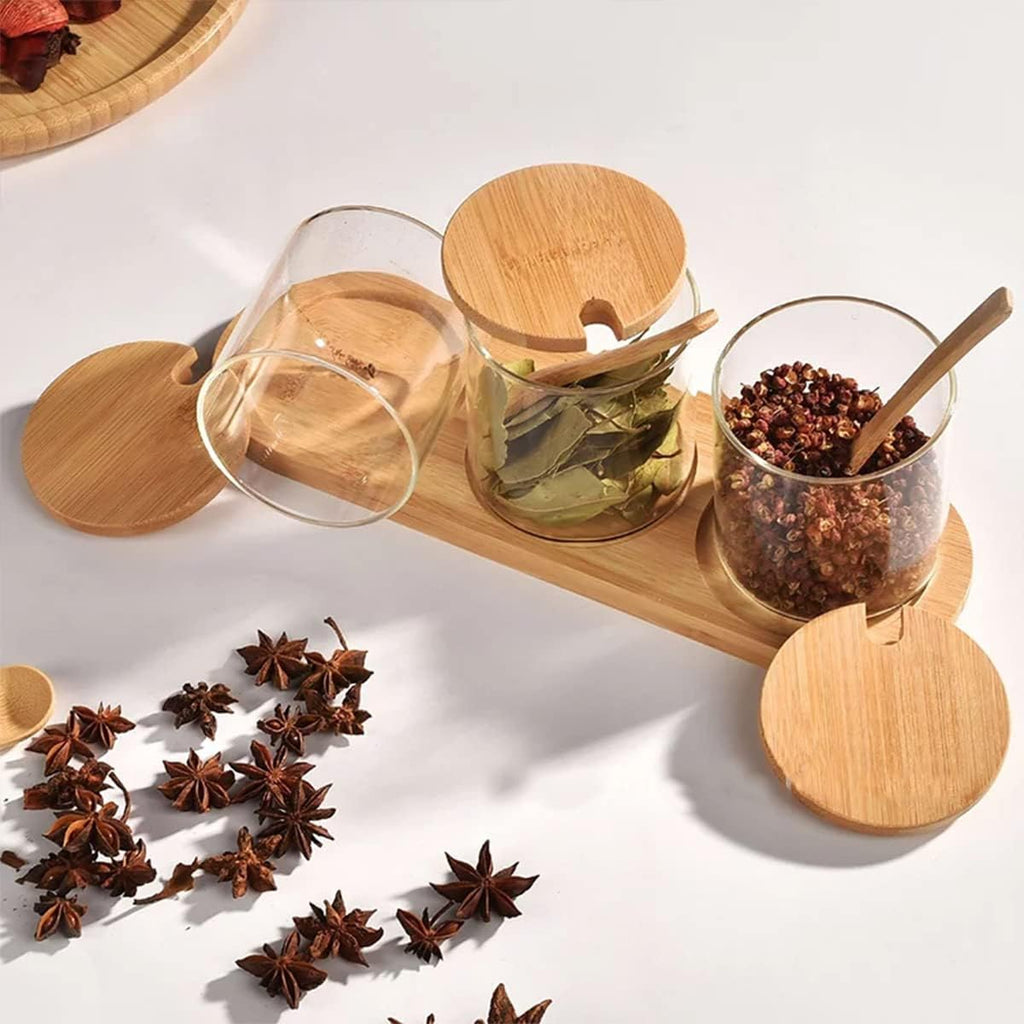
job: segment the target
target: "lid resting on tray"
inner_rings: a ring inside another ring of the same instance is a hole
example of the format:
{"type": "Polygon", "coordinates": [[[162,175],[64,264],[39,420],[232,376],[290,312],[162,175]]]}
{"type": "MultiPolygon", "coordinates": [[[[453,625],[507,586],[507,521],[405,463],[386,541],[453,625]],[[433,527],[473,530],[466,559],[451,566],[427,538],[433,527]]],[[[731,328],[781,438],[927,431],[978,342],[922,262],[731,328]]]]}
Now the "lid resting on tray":
{"type": "Polygon", "coordinates": [[[632,177],[604,168],[578,164],[553,164],[522,169],[497,178],[477,190],[457,209],[446,230],[442,253],[445,280],[453,300],[469,320],[489,334],[511,343],[553,351],[584,351],[586,346],[585,324],[604,323],[623,340],[652,325],[671,305],[683,281],[686,248],[683,230],[673,211],[659,195],[632,177]]]}

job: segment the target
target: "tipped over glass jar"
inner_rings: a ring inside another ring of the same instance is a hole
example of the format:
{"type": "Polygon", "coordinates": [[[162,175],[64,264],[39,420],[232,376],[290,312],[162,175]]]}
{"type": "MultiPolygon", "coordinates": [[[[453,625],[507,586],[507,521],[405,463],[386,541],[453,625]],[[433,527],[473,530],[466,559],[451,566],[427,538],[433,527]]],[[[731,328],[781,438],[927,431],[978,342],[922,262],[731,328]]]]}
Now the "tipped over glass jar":
{"type": "Polygon", "coordinates": [[[864,602],[869,615],[881,614],[917,597],[931,579],[948,510],[945,464],[947,429],[955,402],[956,380],[950,371],[896,428],[856,476],[847,475],[844,464],[853,437],[939,341],[930,330],[900,309],[867,299],[844,296],[819,296],[786,303],[757,316],[734,336],[719,357],[712,382],[715,423],[714,511],[719,554],[733,581],[762,604],[785,615],[806,619],[846,604],[864,602]]]}

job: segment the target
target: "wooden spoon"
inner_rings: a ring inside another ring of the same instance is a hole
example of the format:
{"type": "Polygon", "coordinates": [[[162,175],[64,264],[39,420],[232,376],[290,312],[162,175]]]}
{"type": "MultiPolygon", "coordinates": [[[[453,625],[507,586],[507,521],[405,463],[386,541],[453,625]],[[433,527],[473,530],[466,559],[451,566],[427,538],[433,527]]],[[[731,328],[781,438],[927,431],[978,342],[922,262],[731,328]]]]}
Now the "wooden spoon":
{"type": "Polygon", "coordinates": [[[1001,287],[995,291],[952,331],[946,339],[931,352],[896,392],[864,426],[854,440],[851,449],[849,469],[852,474],[856,474],[897,424],[936,383],[969,351],[1009,317],[1013,309],[1012,296],[1007,288],[1001,287]]]}
{"type": "Polygon", "coordinates": [[[50,679],[38,669],[24,665],[0,666],[0,749],[37,732],[51,717],[54,704],[54,690],[50,679]]]}

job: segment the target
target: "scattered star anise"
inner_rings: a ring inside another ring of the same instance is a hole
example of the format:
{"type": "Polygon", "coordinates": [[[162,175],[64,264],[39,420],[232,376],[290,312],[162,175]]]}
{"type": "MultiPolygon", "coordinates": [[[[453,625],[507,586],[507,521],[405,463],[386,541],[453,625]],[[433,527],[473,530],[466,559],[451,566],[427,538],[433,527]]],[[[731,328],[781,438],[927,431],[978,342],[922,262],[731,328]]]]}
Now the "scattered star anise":
{"type": "Polygon", "coordinates": [[[444,959],[439,944],[455,935],[465,922],[457,918],[439,923],[439,920],[448,908],[446,907],[431,917],[428,908],[424,909],[422,918],[407,910],[399,909],[396,916],[411,940],[405,947],[405,951],[428,963],[435,957],[439,960],[444,959]]]}
{"type": "Polygon", "coordinates": [[[327,979],[327,973],[313,964],[309,953],[300,949],[301,941],[297,932],[293,931],[282,941],[280,953],[276,953],[270,945],[263,945],[263,955],[252,955],[236,961],[239,967],[260,979],[260,984],[270,996],[283,996],[292,1009],[296,1009],[305,992],[316,988],[327,979]]]}
{"type": "Polygon", "coordinates": [[[290,706],[286,708],[279,704],[275,708],[274,715],[257,723],[257,728],[269,736],[271,745],[276,747],[279,742],[285,747],[301,757],[305,754],[305,737],[318,731],[321,725],[321,718],[317,715],[306,713],[297,715],[290,706]]]}
{"type": "Polygon", "coordinates": [[[134,898],[139,887],[152,882],[156,877],[156,872],[149,860],[144,842],[140,839],[131,850],[125,853],[123,857],[109,865],[103,865],[103,877],[101,885],[113,897],[129,896],[134,898]]]}
{"type": "Polygon", "coordinates": [[[200,861],[197,857],[190,863],[179,863],[174,867],[171,878],[158,893],[142,899],[136,899],[132,902],[136,905],[149,905],[157,902],[175,897],[180,894],[194,889],[195,884],[194,875],[200,870],[200,861]]]}
{"type": "Polygon", "coordinates": [[[68,766],[54,773],[42,783],[28,788],[23,792],[23,805],[25,809],[42,809],[65,810],[75,807],[89,811],[102,802],[101,791],[108,788],[105,779],[112,769],[110,765],[91,758],[78,768],[68,766]]]}
{"type": "Polygon", "coordinates": [[[238,702],[226,685],[217,683],[211,686],[203,681],[195,685],[188,683],[184,684],[182,690],[168,697],[162,704],[162,709],[175,714],[174,725],[177,729],[186,724],[196,722],[205,736],[210,739],[215,738],[217,725],[215,715],[233,713],[231,705],[238,702]]]}
{"type": "Polygon", "coordinates": [[[81,920],[88,910],[87,906],[79,903],[76,897],[52,893],[48,893],[35,904],[33,909],[40,916],[35,933],[36,940],[40,942],[59,931],[69,937],[78,937],[81,933],[81,920]]]}
{"type": "Polygon", "coordinates": [[[365,682],[373,673],[364,667],[367,651],[350,650],[335,620],[329,616],[325,621],[337,635],[341,647],[335,651],[329,660],[317,652],[306,652],[306,658],[311,670],[303,677],[297,697],[310,703],[318,698],[328,703],[349,686],[365,682]]]}
{"type": "Polygon", "coordinates": [[[44,837],[72,852],[88,847],[108,856],[116,857],[120,850],[132,850],[134,841],[130,827],[116,815],[118,806],[111,802],[90,810],[73,811],[57,815],[56,820],[44,837]]]}
{"type": "Polygon", "coordinates": [[[232,762],[230,766],[248,780],[240,784],[232,795],[232,803],[241,803],[257,797],[263,806],[273,802],[283,802],[313,765],[298,761],[287,763],[289,750],[283,745],[273,755],[270,749],[255,739],[250,746],[252,763],[232,762]]]}
{"type": "Polygon", "coordinates": [[[220,752],[203,762],[191,748],[186,763],[164,761],[164,766],[170,779],[158,787],[159,791],[170,800],[177,810],[192,810],[198,813],[206,813],[211,807],[224,808],[231,802],[229,792],[235,778],[234,774],[222,765],[220,752]]]}
{"type": "Polygon", "coordinates": [[[336,735],[364,735],[364,722],[371,717],[370,713],[360,708],[361,684],[354,684],[348,691],[340,706],[321,706],[317,713],[321,721],[320,732],[331,732],[336,735]]]}
{"type": "Polygon", "coordinates": [[[275,853],[280,841],[278,837],[253,840],[248,828],[242,826],[237,835],[237,851],[227,851],[220,855],[207,858],[200,863],[200,868],[207,873],[216,875],[219,881],[231,881],[233,898],[241,898],[250,888],[256,892],[263,892],[276,889],[273,873],[275,869],[270,859],[275,853]]]}
{"type": "Polygon", "coordinates": [[[368,963],[361,950],[378,942],[383,937],[383,929],[367,927],[370,918],[377,911],[354,909],[347,913],[340,889],[331,903],[324,901],[324,911],[311,903],[312,916],[292,918],[298,933],[310,943],[309,953],[315,960],[338,957],[367,967],[368,963]]]}
{"type": "Polygon", "coordinates": [[[66,767],[74,756],[88,761],[94,757],[93,752],[81,736],[81,725],[72,713],[65,724],[45,727],[44,733],[27,746],[28,751],[45,754],[44,773],[49,776],[66,767]]]}
{"type": "Polygon", "coordinates": [[[27,864],[27,861],[14,851],[9,850],[0,851],[0,863],[15,870],[19,870],[27,864]]]}
{"type": "Polygon", "coordinates": [[[258,630],[258,644],[240,648],[236,651],[246,662],[246,673],[255,676],[256,685],[261,685],[270,680],[280,690],[289,690],[292,680],[305,670],[305,649],[309,639],[289,640],[286,633],[282,632],[276,643],[264,631],[258,630]]]}
{"type": "Polygon", "coordinates": [[[258,810],[259,823],[270,822],[259,834],[257,838],[281,837],[277,855],[282,855],[296,848],[306,860],[311,857],[312,845],[322,846],[321,838],[334,839],[327,830],[316,822],[332,817],[335,813],[335,808],[320,808],[331,784],[316,790],[303,779],[284,802],[271,804],[258,810]]]}
{"type": "Polygon", "coordinates": [[[73,707],[72,714],[80,723],[81,738],[86,742],[97,744],[108,750],[114,746],[118,734],[122,734],[135,728],[135,723],[122,716],[120,705],[105,707],[101,701],[96,710],[81,705],[73,707]]]}
{"type": "Polygon", "coordinates": [[[24,875],[15,880],[21,884],[32,884],[38,888],[64,893],[74,889],[100,884],[103,869],[96,862],[96,855],[89,847],[73,851],[63,850],[49,855],[37,863],[24,875]]]}
{"type": "MultiPolygon", "coordinates": [[[[503,984],[499,984],[492,996],[489,1013],[486,1024],[539,1024],[552,1000],[546,1000],[536,1005],[522,1014],[517,1015],[503,984]]],[[[475,1024],[485,1024],[483,1020],[478,1020],[475,1024]]]]}
{"type": "Polygon", "coordinates": [[[514,875],[518,862],[495,873],[488,840],[481,847],[476,868],[447,854],[448,864],[458,880],[450,883],[432,884],[432,888],[442,896],[459,904],[454,915],[462,920],[478,915],[484,922],[489,921],[492,910],[500,916],[511,917],[519,916],[521,912],[515,905],[514,900],[531,888],[539,876],[519,877],[514,875]]]}
{"type": "MultiPolygon", "coordinates": [[[[429,1014],[426,1020],[425,1024],[435,1024],[435,1018],[434,1014],[429,1014]]],[[[388,1024],[402,1024],[394,1018],[390,1017],[386,1020],[388,1020],[388,1024]]]]}

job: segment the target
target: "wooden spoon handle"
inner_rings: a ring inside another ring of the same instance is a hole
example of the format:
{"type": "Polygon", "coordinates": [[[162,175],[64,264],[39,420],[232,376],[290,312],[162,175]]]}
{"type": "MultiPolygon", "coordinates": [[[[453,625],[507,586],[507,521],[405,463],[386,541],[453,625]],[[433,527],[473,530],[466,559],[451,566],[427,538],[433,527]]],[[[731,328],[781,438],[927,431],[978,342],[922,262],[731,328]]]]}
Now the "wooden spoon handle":
{"type": "Polygon", "coordinates": [[[685,343],[707,330],[719,321],[714,309],[705,311],[675,327],[633,343],[603,352],[583,356],[540,369],[529,375],[528,380],[550,386],[566,386],[585,378],[629,366],[685,343]]]}
{"type": "Polygon", "coordinates": [[[1009,317],[1013,310],[1012,296],[1007,288],[1001,287],[995,291],[952,331],[946,339],[931,352],[897,391],[865,425],[854,440],[851,448],[850,467],[851,473],[857,473],[896,425],[937,382],[968,352],[1009,317]]]}

